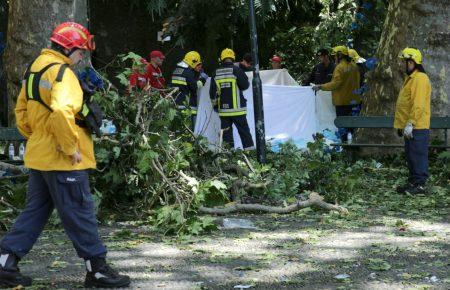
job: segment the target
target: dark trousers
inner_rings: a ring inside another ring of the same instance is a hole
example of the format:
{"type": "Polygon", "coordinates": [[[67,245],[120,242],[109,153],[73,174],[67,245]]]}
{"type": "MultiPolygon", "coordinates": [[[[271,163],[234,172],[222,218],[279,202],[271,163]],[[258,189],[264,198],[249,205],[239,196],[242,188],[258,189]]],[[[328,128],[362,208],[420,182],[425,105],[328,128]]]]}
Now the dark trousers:
{"type": "Polygon", "coordinates": [[[235,125],[239,133],[242,143],[244,149],[254,146],[254,145],[248,124],[245,114],[240,116],[220,117],[221,121],[221,129],[224,130],[223,137],[223,141],[229,144],[234,149],[234,142],[232,125],[235,125]]]}
{"type": "Polygon", "coordinates": [[[197,115],[195,114],[196,115],[192,115],[191,118],[191,128],[192,132],[195,132],[195,128],[197,115]]]}
{"type": "Polygon", "coordinates": [[[429,135],[430,133],[428,129],[418,129],[413,131],[413,139],[405,139],[405,151],[409,172],[409,182],[413,184],[420,185],[424,185],[429,175],[428,168],[428,155],[429,135]]]}
{"type": "MultiPolygon", "coordinates": [[[[355,105],[338,105],[340,106],[335,106],[336,111],[336,115],[337,117],[342,116],[352,116],[352,110],[355,105]]],[[[346,142],[347,140],[347,133],[350,132],[353,134],[354,130],[350,128],[338,128],[338,133],[342,142],[346,142]]]]}
{"type": "Polygon", "coordinates": [[[95,214],[93,197],[90,190],[87,170],[75,171],[45,171],[31,170],[30,174],[27,194],[26,199],[26,207],[17,218],[12,228],[3,239],[0,244],[1,252],[12,253],[21,258],[30,251],[43,229],[54,208],[56,208],[64,228],[80,258],[88,259],[94,257],[105,257],[107,251],[99,238],[97,220],[95,214]]]}

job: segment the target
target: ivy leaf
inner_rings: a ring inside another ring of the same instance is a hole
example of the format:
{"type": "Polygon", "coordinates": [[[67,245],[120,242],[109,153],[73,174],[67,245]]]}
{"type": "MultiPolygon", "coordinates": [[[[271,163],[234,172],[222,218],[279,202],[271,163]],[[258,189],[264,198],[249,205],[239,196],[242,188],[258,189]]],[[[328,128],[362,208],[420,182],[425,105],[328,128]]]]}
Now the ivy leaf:
{"type": "Polygon", "coordinates": [[[117,146],[118,147],[114,147],[113,150],[114,154],[114,158],[116,159],[120,156],[121,150],[121,148],[117,146]]]}
{"type": "Polygon", "coordinates": [[[213,187],[219,191],[222,190],[226,190],[227,188],[227,186],[222,182],[216,179],[210,182],[210,186],[213,187]]]}

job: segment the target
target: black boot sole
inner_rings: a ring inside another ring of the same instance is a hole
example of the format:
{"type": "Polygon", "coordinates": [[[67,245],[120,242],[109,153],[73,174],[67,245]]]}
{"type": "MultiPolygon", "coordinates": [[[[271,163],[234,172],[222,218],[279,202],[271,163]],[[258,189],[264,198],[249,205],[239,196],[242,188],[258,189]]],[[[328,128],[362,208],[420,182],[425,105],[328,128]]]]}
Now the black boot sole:
{"type": "Polygon", "coordinates": [[[87,288],[122,288],[127,287],[130,285],[131,281],[127,280],[129,281],[124,281],[121,283],[115,284],[115,285],[100,283],[92,281],[87,281],[84,283],[84,287],[87,288]]]}
{"type": "Polygon", "coordinates": [[[20,286],[26,287],[30,287],[32,284],[31,282],[30,284],[24,283],[26,284],[14,282],[8,281],[0,280],[0,288],[4,288],[5,287],[10,288],[14,288],[20,286]]]}

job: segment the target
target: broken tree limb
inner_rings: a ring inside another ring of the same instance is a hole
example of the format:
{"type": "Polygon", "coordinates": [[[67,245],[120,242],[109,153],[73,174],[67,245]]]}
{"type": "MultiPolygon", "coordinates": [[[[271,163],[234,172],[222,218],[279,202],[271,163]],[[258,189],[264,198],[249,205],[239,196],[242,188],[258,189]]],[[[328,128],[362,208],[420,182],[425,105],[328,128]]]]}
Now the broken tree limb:
{"type": "Polygon", "coordinates": [[[292,204],[286,207],[281,207],[269,206],[258,204],[233,204],[229,206],[223,207],[219,207],[209,208],[201,206],[199,209],[200,213],[211,214],[223,215],[227,214],[240,212],[241,213],[271,213],[286,214],[294,212],[304,208],[315,206],[327,210],[332,211],[332,210],[347,214],[348,210],[341,206],[328,203],[324,201],[322,196],[315,192],[311,192],[309,196],[308,200],[303,201],[299,201],[295,204],[292,204]]]}
{"type": "Polygon", "coordinates": [[[0,180],[6,180],[20,178],[27,177],[30,175],[26,174],[17,174],[19,175],[5,176],[0,176],[0,180]]]}
{"type": "Polygon", "coordinates": [[[12,212],[18,213],[21,211],[15,207],[6,201],[5,201],[3,197],[1,197],[0,200],[0,204],[1,204],[12,210],[14,211],[12,212]]]}
{"type": "Polygon", "coordinates": [[[243,152],[242,156],[243,156],[245,162],[249,168],[251,172],[255,174],[255,171],[251,163],[245,154],[243,152]]]}
{"type": "Polygon", "coordinates": [[[7,171],[9,171],[13,173],[27,173],[28,171],[28,169],[21,165],[13,165],[8,163],[2,162],[0,160],[0,170],[7,171]]]}

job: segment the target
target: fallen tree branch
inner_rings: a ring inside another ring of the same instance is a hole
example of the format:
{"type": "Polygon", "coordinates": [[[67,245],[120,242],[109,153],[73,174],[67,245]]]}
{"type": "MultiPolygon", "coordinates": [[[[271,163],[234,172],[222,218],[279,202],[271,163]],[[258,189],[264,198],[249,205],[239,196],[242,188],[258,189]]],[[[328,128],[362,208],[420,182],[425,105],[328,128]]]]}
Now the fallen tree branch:
{"type": "Polygon", "coordinates": [[[152,167],[159,173],[163,180],[169,187],[172,192],[176,195],[180,195],[179,191],[176,189],[174,185],[168,178],[164,173],[162,169],[155,163],[155,160],[152,160],[151,163],[152,163],[152,167]]]}
{"type": "Polygon", "coordinates": [[[6,171],[10,171],[13,173],[27,173],[28,171],[28,169],[21,165],[13,165],[8,163],[2,162],[0,160],[0,170],[6,171]]]}
{"type": "Polygon", "coordinates": [[[223,207],[219,207],[209,208],[201,206],[199,209],[200,213],[211,214],[223,215],[227,214],[240,212],[255,213],[270,213],[287,214],[307,207],[316,206],[323,209],[328,210],[334,210],[343,213],[347,214],[348,210],[342,206],[330,204],[324,201],[322,196],[315,192],[311,192],[308,200],[304,201],[299,201],[295,204],[292,204],[286,207],[281,207],[269,206],[258,204],[233,204],[229,206],[223,207]]]}
{"type": "Polygon", "coordinates": [[[251,172],[255,174],[255,171],[252,165],[246,155],[243,153],[242,155],[244,159],[245,162],[251,171],[251,172]]]}
{"type": "Polygon", "coordinates": [[[5,176],[1,176],[0,179],[1,180],[15,179],[18,178],[27,177],[30,175],[26,174],[18,174],[20,175],[5,176]]]}
{"type": "Polygon", "coordinates": [[[9,203],[5,201],[3,197],[1,197],[0,200],[0,204],[2,204],[8,208],[12,209],[14,211],[12,212],[18,213],[21,211],[9,203]]]}

